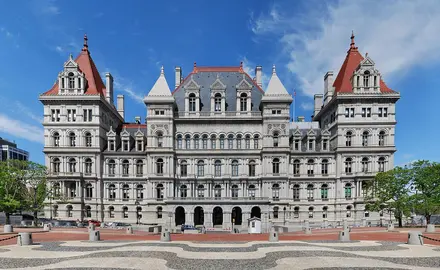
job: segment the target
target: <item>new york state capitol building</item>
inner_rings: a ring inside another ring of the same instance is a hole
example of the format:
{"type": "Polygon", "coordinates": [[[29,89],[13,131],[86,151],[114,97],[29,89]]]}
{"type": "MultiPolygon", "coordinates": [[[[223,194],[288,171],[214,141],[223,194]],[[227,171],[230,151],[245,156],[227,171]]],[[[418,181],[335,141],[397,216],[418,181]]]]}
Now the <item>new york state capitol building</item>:
{"type": "Polygon", "coordinates": [[[334,224],[346,218],[350,223],[379,222],[381,213],[365,211],[364,196],[369,191],[368,184],[378,172],[393,168],[395,124],[395,104],[401,95],[386,86],[372,59],[357,50],[353,35],[347,55],[335,79],[333,72],[327,72],[324,77],[324,94],[315,94],[312,121],[307,123],[302,116],[291,122],[289,108],[293,100],[273,68],[267,89],[262,89],[262,66],[256,66],[254,79],[244,71],[242,65],[233,67],[201,67],[194,64],[193,70],[184,77],[180,67],[175,67],[175,86],[170,90],[162,68],[159,77],[144,100],[147,110],[145,122],[138,117],[132,123],[124,119],[124,96],[118,95],[114,106],[112,75],[106,72],[104,83],[91,57],[86,36],[82,51],[76,59],[68,59],[51,89],[39,96],[44,106],[45,162],[50,171],[49,184],[55,195],[45,210],[45,215],[61,219],[95,219],[107,222],[114,221],[178,226],[182,224],[202,225],[211,228],[246,228],[250,217],[261,217],[264,229],[270,221],[275,224],[299,224],[305,220],[317,224],[334,224]]]}

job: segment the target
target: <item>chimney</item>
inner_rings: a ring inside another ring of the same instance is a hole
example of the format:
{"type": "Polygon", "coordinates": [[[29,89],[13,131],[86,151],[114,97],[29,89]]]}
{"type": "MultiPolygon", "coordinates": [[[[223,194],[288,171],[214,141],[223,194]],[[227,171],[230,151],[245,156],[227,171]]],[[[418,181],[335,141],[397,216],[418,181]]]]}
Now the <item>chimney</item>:
{"type": "Polygon", "coordinates": [[[120,114],[123,119],[124,119],[124,96],[122,95],[118,95],[117,98],[117,110],[119,114],[120,114]]]}
{"type": "Polygon", "coordinates": [[[298,116],[297,121],[300,122],[304,122],[305,118],[304,116],[298,116]]]}
{"type": "Polygon", "coordinates": [[[255,70],[256,84],[260,87],[262,87],[262,66],[256,66],[255,70]]]}
{"type": "Polygon", "coordinates": [[[313,116],[316,116],[320,111],[322,107],[323,103],[323,95],[321,94],[315,94],[314,97],[314,112],[313,116]]]}
{"type": "Polygon", "coordinates": [[[106,80],[106,99],[108,103],[113,104],[114,100],[113,99],[113,79],[112,75],[108,72],[105,74],[106,80]]]}
{"type": "Polygon", "coordinates": [[[136,116],[135,118],[135,122],[136,124],[140,124],[141,122],[141,117],[140,116],[136,116]]]}
{"type": "Polygon", "coordinates": [[[182,72],[181,67],[175,67],[175,87],[176,89],[179,85],[180,86],[182,78],[182,72]]]}
{"type": "Polygon", "coordinates": [[[324,79],[324,105],[328,104],[333,97],[334,92],[333,83],[333,72],[331,71],[329,71],[325,74],[324,79]]]}

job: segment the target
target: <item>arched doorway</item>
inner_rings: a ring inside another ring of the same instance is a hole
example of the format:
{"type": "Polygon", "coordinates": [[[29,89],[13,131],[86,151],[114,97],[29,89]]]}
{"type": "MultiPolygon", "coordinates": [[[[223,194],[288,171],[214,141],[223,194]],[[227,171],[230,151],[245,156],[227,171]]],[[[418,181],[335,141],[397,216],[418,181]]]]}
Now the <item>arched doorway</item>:
{"type": "Polygon", "coordinates": [[[231,218],[232,218],[231,223],[233,223],[235,225],[241,225],[242,223],[242,209],[239,207],[235,207],[232,209],[232,213],[231,218]]]}
{"type": "Polygon", "coordinates": [[[218,225],[222,225],[223,221],[223,212],[221,207],[215,207],[213,210],[213,224],[214,226],[218,225]]]}
{"type": "Polygon", "coordinates": [[[202,207],[199,206],[195,208],[194,213],[194,225],[204,225],[204,211],[202,207]]]}
{"type": "Polygon", "coordinates": [[[252,208],[251,211],[251,218],[253,217],[257,217],[261,219],[261,209],[257,206],[256,206],[252,208]]]}
{"type": "Polygon", "coordinates": [[[180,225],[185,224],[185,209],[182,207],[180,206],[176,208],[175,213],[175,222],[176,226],[180,225]]]}

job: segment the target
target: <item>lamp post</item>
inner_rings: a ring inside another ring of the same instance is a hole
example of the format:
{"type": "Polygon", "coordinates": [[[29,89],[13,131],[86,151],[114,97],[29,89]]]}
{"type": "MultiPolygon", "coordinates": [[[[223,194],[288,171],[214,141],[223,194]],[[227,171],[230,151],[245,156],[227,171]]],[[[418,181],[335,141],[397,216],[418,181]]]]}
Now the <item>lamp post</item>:
{"type": "Polygon", "coordinates": [[[286,225],[286,207],[283,208],[284,218],[284,225],[286,225]]]}
{"type": "Polygon", "coordinates": [[[171,232],[172,224],[172,218],[173,214],[170,210],[168,213],[168,216],[170,221],[169,225],[169,229],[171,232]]]}
{"type": "Polygon", "coordinates": [[[139,213],[138,208],[139,204],[140,204],[138,200],[135,201],[136,209],[136,224],[139,225],[140,216],[139,213]]]}

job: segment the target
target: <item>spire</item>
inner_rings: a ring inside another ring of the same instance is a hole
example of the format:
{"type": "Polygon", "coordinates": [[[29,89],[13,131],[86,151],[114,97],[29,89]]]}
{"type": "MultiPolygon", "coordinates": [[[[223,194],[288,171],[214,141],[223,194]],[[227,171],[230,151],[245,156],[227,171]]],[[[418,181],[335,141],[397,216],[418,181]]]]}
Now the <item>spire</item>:
{"type": "Polygon", "coordinates": [[[84,34],[84,42],[82,51],[88,51],[88,39],[87,34],[84,34]]]}
{"type": "Polygon", "coordinates": [[[193,67],[193,73],[197,73],[197,66],[196,62],[194,62],[193,67]]]}
{"type": "Polygon", "coordinates": [[[273,65],[272,70],[272,75],[267,87],[267,88],[262,99],[262,101],[269,102],[286,102],[290,103],[293,100],[291,96],[288,92],[285,87],[280,80],[276,73],[276,69],[275,65],[273,65]]]}
{"type": "Polygon", "coordinates": [[[172,95],[164,74],[164,69],[162,65],[159,78],[157,80],[154,85],[149,92],[147,96],[144,100],[147,103],[151,103],[158,102],[160,103],[167,102],[165,103],[174,102],[174,98],[172,95]]]}
{"type": "Polygon", "coordinates": [[[352,29],[352,34],[350,38],[351,38],[350,48],[349,51],[357,51],[358,47],[355,46],[355,37],[354,32],[352,29]]]}
{"type": "Polygon", "coordinates": [[[272,75],[276,75],[276,68],[275,64],[273,64],[272,71],[272,75]]]}
{"type": "Polygon", "coordinates": [[[164,76],[164,68],[162,64],[161,69],[161,71],[160,76],[164,76]]]}
{"type": "Polygon", "coordinates": [[[69,56],[69,60],[73,60],[73,57],[71,53],[69,56]]]}

